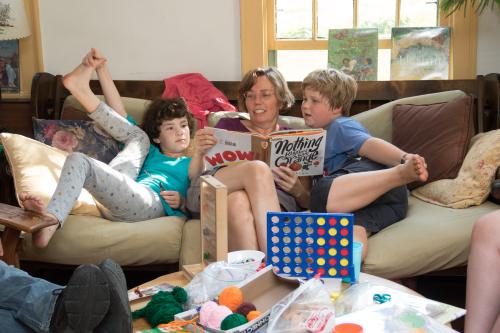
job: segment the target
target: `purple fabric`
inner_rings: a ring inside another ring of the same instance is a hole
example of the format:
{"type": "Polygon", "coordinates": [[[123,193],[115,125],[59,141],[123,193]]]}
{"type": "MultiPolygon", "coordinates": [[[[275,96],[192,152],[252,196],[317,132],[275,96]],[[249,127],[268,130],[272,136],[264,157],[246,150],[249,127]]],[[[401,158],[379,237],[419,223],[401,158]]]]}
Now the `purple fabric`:
{"type": "Polygon", "coordinates": [[[243,132],[250,132],[248,128],[245,127],[239,118],[221,118],[215,126],[215,128],[218,128],[232,131],[243,132]]]}

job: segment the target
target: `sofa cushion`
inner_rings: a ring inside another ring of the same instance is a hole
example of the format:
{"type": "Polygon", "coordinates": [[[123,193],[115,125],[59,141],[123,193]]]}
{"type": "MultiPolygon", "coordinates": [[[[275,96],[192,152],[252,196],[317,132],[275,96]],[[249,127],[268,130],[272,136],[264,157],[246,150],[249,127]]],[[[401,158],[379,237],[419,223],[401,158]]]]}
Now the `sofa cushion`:
{"type": "MultiPolygon", "coordinates": [[[[393,144],[405,151],[418,154],[425,158],[429,172],[428,182],[441,179],[455,178],[465,156],[466,151],[473,133],[473,100],[471,96],[462,96],[448,102],[422,105],[404,104],[395,105],[393,111],[393,144]]],[[[408,184],[410,189],[424,184],[408,184]]]]}
{"type": "MultiPolygon", "coordinates": [[[[37,195],[47,204],[54,193],[64,162],[68,153],[56,148],[51,147],[32,139],[16,134],[2,133],[0,136],[12,173],[16,194],[27,192],[37,195]]],[[[101,216],[92,197],[85,189],[80,195],[71,212],[73,214],[101,216]]]]}
{"type": "Polygon", "coordinates": [[[372,136],[380,138],[392,143],[392,117],[393,107],[398,104],[415,104],[417,105],[447,102],[461,96],[465,96],[465,93],[459,90],[454,90],[422,95],[411,97],[403,98],[389,102],[365,112],[353,116],[353,118],[361,122],[368,130],[372,136]]]}
{"type": "Polygon", "coordinates": [[[427,203],[414,197],[410,197],[407,217],[403,220],[390,226],[369,238],[368,243],[368,254],[363,266],[363,272],[387,278],[398,278],[422,275],[429,272],[442,270],[466,264],[468,256],[471,232],[473,223],[481,216],[500,207],[492,202],[486,202],[481,205],[459,210],[447,208],[427,203]]]}
{"type": "Polygon", "coordinates": [[[80,120],[50,120],[33,118],[33,127],[35,139],[50,146],[56,147],[69,153],[74,152],[80,152],[108,164],[116,155],[119,151],[118,142],[106,133],[99,125],[92,121],[80,120]]]}
{"type": "Polygon", "coordinates": [[[22,260],[29,260],[62,264],[76,265],[86,263],[96,263],[110,257],[121,265],[132,266],[155,264],[176,263],[179,259],[184,218],[172,216],[132,223],[124,222],[115,222],[95,217],[70,215],[61,229],[57,230],[48,246],[43,249],[33,247],[30,234],[26,236],[20,256],[22,260]]]}
{"type": "Polygon", "coordinates": [[[457,177],[454,179],[444,179],[433,182],[419,188],[413,191],[412,195],[422,200],[439,205],[452,208],[466,208],[472,205],[479,205],[485,201],[490,193],[491,183],[495,178],[496,169],[500,166],[500,130],[495,130],[487,133],[480,133],[473,138],[473,143],[464,160],[457,177]]]}
{"type": "MultiPolygon", "coordinates": [[[[151,101],[149,100],[136,98],[126,97],[120,97],[124,105],[126,112],[139,124],[141,123],[145,108],[148,106],[151,101]]],[[[61,115],[60,119],[91,119],[88,118],[84,109],[74,96],[70,95],[65,100],[62,108],[61,115]]],[[[100,100],[104,100],[104,97],[101,95],[96,95],[100,100]]]]}

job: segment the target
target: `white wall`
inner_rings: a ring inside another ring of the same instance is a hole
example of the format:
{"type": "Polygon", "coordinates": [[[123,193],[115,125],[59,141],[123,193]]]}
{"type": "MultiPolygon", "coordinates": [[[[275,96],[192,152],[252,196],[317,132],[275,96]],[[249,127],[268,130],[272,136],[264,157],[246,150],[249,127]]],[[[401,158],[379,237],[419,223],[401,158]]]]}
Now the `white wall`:
{"type": "Polygon", "coordinates": [[[488,7],[478,18],[478,39],[477,62],[477,74],[500,73],[500,9],[497,5],[492,12],[488,7]]]}
{"type": "Polygon", "coordinates": [[[90,47],[97,47],[107,56],[114,79],[157,80],[180,73],[199,72],[210,80],[241,80],[239,1],[235,0],[40,0],[40,20],[44,63],[45,71],[56,74],[63,74],[75,67],[90,47]]]}

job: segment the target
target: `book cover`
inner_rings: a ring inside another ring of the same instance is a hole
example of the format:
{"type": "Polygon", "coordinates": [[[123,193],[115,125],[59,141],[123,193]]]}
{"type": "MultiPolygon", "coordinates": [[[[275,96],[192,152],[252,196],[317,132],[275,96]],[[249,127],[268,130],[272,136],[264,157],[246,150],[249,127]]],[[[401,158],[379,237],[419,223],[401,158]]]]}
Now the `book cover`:
{"type": "Polygon", "coordinates": [[[308,129],[281,131],[272,133],[271,135],[265,136],[253,133],[244,133],[214,128],[214,134],[217,139],[217,144],[206,154],[204,163],[207,170],[219,166],[235,164],[243,161],[260,160],[265,162],[271,167],[288,166],[300,176],[318,175],[323,173],[323,167],[326,133],[323,129],[308,129]]]}
{"type": "Polygon", "coordinates": [[[448,79],[449,75],[450,39],[450,27],[402,27],[400,28],[392,28],[391,73],[391,80],[411,80],[448,79]]]}
{"type": "Polygon", "coordinates": [[[377,80],[378,54],[378,29],[370,28],[364,28],[360,29],[330,29],[328,41],[328,67],[340,70],[359,81],[377,80]]]}

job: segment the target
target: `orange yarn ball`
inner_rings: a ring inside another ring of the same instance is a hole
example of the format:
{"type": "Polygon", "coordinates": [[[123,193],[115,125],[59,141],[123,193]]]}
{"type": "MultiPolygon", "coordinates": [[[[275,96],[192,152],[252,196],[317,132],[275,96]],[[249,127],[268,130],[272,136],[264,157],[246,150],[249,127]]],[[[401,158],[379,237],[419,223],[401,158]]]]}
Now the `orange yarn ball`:
{"type": "Polygon", "coordinates": [[[221,293],[219,294],[218,301],[219,305],[224,305],[229,308],[232,312],[235,312],[238,307],[243,301],[243,295],[241,291],[238,287],[232,286],[231,287],[227,287],[223,289],[221,293]]]}
{"type": "Polygon", "coordinates": [[[258,317],[262,315],[262,313],[260,311],[256,310],[252,311],[250,311],[247,315],[248,322],[249,321],[251,321],[258,317]]]}

